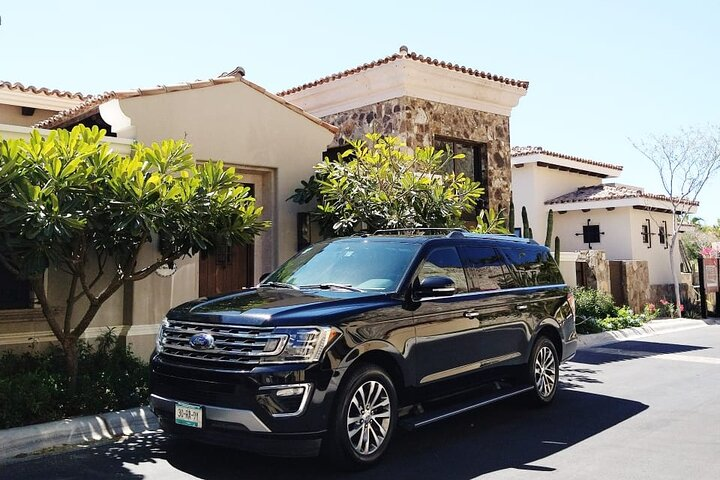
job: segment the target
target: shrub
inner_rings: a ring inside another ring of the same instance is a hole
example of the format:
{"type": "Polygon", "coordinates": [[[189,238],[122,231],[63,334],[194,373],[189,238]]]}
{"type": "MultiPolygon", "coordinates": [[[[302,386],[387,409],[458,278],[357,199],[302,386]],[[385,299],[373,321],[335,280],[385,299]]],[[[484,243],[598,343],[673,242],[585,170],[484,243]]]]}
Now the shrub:
{"type": "Polygon", "coordinates": [[[577,287],[573,292],[575,299],[576,310],[577,328],[578,333],[595,333],[605,330],[597,321],[610,317],[615,317],[617,313],[617,309],[610,294],[593,289],[582,287],[577,287]]]}
{"type": "Polygon", "coordinates": [[[3,354],[0,359],[0,429],[56,420],[70,416],[93,414],[114,410],[136,407],[146,402],[148,395],[148,365],[126,347],[120,344],[112,330],[108,330],[93,346],[86,342],[80,342],[78,383],[76,394],[69,388],[62,350],[56,345],[42,351],[33,350],[21,354],[9,352],[3,354]]]}

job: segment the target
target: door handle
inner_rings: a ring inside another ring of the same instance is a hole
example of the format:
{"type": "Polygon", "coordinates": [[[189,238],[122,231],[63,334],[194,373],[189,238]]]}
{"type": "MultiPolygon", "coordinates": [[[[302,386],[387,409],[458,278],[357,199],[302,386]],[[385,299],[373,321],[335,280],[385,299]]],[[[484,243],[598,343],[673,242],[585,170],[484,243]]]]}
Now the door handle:
{"type": "Polygon", "coordinates": [[[469,318],[476,318],[480,316],[480,312],[474,311],[468,311],[464,312],[464,317],[469,318]]]}
{"type": "Polygon", "coordinates": [[[516,308],[518,310],[526,310],[528,308],[527,305],[517,305],[516,308]]]}

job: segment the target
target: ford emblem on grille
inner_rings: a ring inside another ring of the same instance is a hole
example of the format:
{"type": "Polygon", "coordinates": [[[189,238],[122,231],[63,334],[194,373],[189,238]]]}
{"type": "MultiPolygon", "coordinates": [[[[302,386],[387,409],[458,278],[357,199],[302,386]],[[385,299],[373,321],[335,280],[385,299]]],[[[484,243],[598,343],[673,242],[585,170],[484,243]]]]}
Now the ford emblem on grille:
{"type": "Polygon", "coordinates": [[[189,343],[192,348],[199,350],[206,350],[212,348],[214,345],[214,338],[212,335],[205,333],[194,334],[189,340],[189,343]]]}

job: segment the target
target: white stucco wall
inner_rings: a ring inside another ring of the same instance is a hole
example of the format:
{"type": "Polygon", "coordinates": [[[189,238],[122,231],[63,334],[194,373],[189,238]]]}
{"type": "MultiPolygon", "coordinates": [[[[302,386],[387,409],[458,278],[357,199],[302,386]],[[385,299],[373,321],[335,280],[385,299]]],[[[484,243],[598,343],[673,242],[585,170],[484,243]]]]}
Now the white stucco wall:
{"type": "MultiPolygon", "coordinates": [[[[512,166],[512,194],[515,211],[515,227],[522,227],[521,211],[523,206],[527,208],[529,224],[533,231],[534,239],[541,243],[545,241],[547,221],[547,214],[551,207],[544,203],[545,201],[573,191],[580,187],[601,184],[601,178],[542,167],[534,163],[526,163],[522,167],[512,166]]],[[[553,237],[558,235],[557,228],[554,228],[553,237]]],[[[558,221],[557,211],[554,215],[554,222],[558,221]]],[[[553,210],[558,211],[558,206],[553,206],[553,210]]]]}
{"type": "MultiPolygon", "coordinates": [[[[632,246],[634,259],[648,261],[650,285],[673,283],[669,254],[669,249],[660,243],[658,235],[659,226],[663,221],[667,222],[668,230],[672,230],[672,216],[667,213],[652,212],[644,210],[633,209],[631,213],[632,219],[632,226],[628,236],[632,246]],[[641,228],[646,219],[650,220],[651,246],[642,242],[641,228]]],[[[675,254],[676,270],[679,275],[681,259],[679,251],[676,247],[675,254]]]]}
{"type": "Polygon", "coordinates": [[[592,249],[605,251],[609,260],[625,260],[634,259],[630,240],[631,224],[631,208],[626,207],[608,211],[604,209],[593,209],[587,212],[577,211],[569,211],[563,214],[556,213],[554,230],[561,240],[561,251],[573,251],[588,250],[588,245],[583,240],[582,235],[574,235],[582,232],[582,227],[587,224],[587,220],[590,219],[590,225],[600,225],[600,231],[606,233],[600,236],[600,242],[592,244],[592,249]]]}

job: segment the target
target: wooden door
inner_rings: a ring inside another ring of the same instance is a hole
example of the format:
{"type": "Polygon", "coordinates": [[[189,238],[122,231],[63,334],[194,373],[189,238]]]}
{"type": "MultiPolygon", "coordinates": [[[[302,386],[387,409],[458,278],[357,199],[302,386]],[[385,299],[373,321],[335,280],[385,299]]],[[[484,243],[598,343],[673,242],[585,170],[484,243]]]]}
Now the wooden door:
{"type": "Polygon", "coordinates": [[[221,247],[209,252],[202,252],[200,256],[199,277],[199,296],[211,296],[239,290],[253,285],[254,275],[254,244],[229,247],[221,247]]]}
{"type": "MultiPolygon", "coordinates": [[[[237,245],[233,247],[222,246],[211,251],[201,252],[199,270],[199,296],[212,296],[239,290],[245,287],[254,286],[254,244],[248,245],[237,245]]],[[[245,184],[250,190],[250,195],[254,197],[255,191],[253,184],[245,184]]]]}

